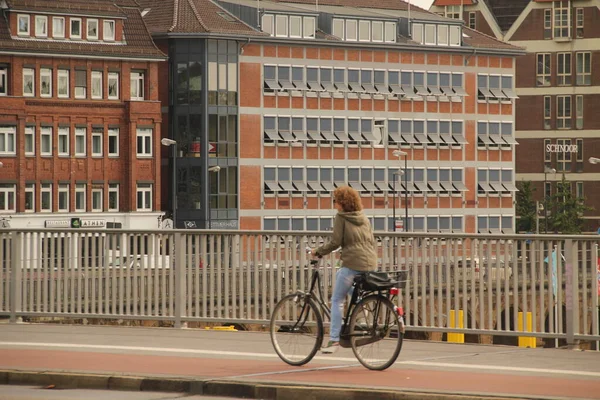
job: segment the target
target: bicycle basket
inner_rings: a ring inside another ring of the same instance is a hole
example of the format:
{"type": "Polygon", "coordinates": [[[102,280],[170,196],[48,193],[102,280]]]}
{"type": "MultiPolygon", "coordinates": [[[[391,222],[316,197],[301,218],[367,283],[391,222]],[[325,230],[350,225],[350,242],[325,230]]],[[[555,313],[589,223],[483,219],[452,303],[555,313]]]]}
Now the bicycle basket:
{"type": "Polygon", "coordinates": [[[359,275],[357,281],[361,286],[363,290],[368,291],[372,291],[383,290],[391,288],[395,286],[397,282],[391,279],[388,273],[384,272],[366,272],[366,273],[359,275]]]}
{"type": "Polygon", "coordinates": [[[389,273],[396,282],[396,287],[400,289],[404,289],[406,286],[406,284],[409,279],[410,273],[409,275],[410,269],[405,269],[407,270],[400,270],[390,271],[389,273]]]}

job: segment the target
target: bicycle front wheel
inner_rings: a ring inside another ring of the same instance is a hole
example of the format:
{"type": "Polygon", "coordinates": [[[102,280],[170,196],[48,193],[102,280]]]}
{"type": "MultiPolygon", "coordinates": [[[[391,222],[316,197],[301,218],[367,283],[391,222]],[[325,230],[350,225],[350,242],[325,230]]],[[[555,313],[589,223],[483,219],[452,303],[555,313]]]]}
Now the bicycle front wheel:
{"type": "Polygon", "coordinates": [[[283,361],[294,366],[300,366],[309,362],[315,355],[322,343],[323,337],[323,326],[322,317],[314,301],[302,293],[286,295],[276,305],[271,316],[270,327],[271,341],[276,352],[283,361]]]}
{"type": "Polygon", "coordinates": [[[371,295],[361,300],[355,307],[352,313],[349,327],[351,347],[355,355],[361,364],[370,370],[384,370],[395,362],[401,350],[403,338],[398,316],[391,301],[387,298],[376,295],[371,295]]]}

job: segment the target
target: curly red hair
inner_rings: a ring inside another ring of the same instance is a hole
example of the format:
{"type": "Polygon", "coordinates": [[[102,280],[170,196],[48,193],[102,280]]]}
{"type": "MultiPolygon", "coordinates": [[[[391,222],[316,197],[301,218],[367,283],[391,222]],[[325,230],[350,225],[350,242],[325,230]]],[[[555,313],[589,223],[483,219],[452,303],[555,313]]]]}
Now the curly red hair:
{"type": "Polygon", "coordinates": [[[362,208],[362,204],[359,193],[351,187],[347,186],[341,186],[336,188],[333,194],[334,201],[339,204],[344,212],[348,212],[361,211],[363,207],[362,208]]]}

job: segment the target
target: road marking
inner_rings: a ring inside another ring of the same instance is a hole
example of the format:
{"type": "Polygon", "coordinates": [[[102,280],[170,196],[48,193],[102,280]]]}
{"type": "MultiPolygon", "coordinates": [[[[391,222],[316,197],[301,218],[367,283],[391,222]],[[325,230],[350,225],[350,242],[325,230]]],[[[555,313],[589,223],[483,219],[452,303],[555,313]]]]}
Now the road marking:
{"type": "MultiPolygon", "coordinates": [[[[34,347],[68,349],[105,350],[128,351],[138,351],[164,353],[179,354],[193,354],[227,356],[246,357],[256,357],[274,359],[278,359],[277,354],[269,353],[241,352],[191,349],[173,348],[162,348],[131,346],[103,345],[58,343],[20,342],[10,342],[0,341],[0,347],[34,347]]],[[[566,375],[600,378],[600,372],[568,370],[503,366],[479,364],[467,364],[427,361],[410,360],[404,361],[396,361],[396,365],[418,366],[457,369],[469,369],[495,371],[516,372],[529,373],[566,375]]],[[[356,363],[356,359],[352,357],[342,357],[318,356],[314,359],[356,363]]]]}

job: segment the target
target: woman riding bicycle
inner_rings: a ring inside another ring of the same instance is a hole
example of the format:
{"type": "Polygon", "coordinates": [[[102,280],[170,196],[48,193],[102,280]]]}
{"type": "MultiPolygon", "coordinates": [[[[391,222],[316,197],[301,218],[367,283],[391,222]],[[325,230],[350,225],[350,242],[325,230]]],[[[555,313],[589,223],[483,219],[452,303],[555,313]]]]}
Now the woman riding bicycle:
{"type": "Polygon", "coordinates": [[[333,192],[333,202],[338,212],[335,217],[332,237],[328,243],[312,251],[313,257],[322,257],[341,247],[341,256],[342,268],[337,272],[335,285],[332,297],[330,336],[328,344],[320,350],[326,354],[333,354],[339,347],[343,309],[346,296],[351,293],[354,276],[362,272],[373,271],[377,268],[377,254],[375,248],[375,240],[369,220],[363,213],[361,200],[357,191],[347,186],[340,186],[333,192]]]}

